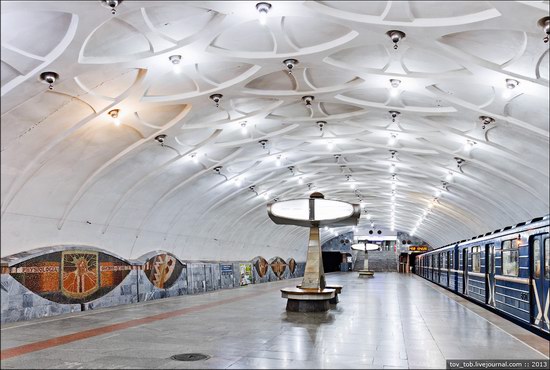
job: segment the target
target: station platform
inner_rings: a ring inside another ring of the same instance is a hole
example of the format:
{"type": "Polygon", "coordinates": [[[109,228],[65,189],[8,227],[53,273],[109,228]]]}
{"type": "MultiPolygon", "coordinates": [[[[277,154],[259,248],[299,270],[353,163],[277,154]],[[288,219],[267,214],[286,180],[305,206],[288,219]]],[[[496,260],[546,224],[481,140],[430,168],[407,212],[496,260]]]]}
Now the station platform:
{"type": "Polygon", "coordinates": [[[280,288],[298,285],[300,278],[196,295],[183,296],[30,321],[1,325],[1,359],[3,368],[236,368],[445,368],[447,359],[548,359],[549,344],[547,340],[439,287],[417,276],[394,273],[377,273],[375,279],[357,279],[357,273],[327,273],[327,283],[343,285],[340,302],[325,313],[294,313],[285,311],[286,300],[281,298],[280,288]],[[170,356],[184,353],[202,353],[211,357],[203,361],[185,362],[173,360],[170,356]]]}

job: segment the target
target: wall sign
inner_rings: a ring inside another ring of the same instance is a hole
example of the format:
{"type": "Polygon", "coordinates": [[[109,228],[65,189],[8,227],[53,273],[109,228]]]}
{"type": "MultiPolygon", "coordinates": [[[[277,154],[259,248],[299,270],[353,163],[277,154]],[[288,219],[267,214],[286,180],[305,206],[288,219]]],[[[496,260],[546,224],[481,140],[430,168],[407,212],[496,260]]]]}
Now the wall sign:
{"type": "Polygon", "coordinates": [[[422,252],[428,251],[428,246],[409,246],[409,251],[424,251],[422,252]]]}

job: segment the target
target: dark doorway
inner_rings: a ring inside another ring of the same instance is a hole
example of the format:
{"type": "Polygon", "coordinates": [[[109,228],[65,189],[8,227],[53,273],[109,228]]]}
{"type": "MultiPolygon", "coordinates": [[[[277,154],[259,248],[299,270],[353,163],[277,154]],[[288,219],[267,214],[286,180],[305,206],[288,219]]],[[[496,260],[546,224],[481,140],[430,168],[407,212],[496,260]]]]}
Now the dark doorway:
{"type": "Polygon", "coordinates": [[[324,272],[326,273],[331,272],[340,271],[340,265],[342,262],[342,253],[338,252],[322,252],[323,264],[324,272]]]}

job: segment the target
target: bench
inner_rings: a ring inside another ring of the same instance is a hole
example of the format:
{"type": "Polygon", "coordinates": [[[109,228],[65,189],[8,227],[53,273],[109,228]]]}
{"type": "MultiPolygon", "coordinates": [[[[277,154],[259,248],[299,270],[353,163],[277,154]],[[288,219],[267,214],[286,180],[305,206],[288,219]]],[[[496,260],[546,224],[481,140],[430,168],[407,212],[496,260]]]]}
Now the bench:
{"type": "MultiPolygon", "coordinates": [[[[341,294],[343,287],[342,285],[338,285],[333,284],[329,285],[326,285],[325,288],[328,289],[333,289],[335,290],[335,294],[334,298],[330,299],[329,303],[332,304],[337,304],[339,301],[338,295],[341,294]]],[[[301,289],[301,285],[297,285],[296,288],[301,289]]]]}
{"type": "Polygon", "coordinates": [[[359,273],[359,277],[373,278],[374,276],[374,271],[366,270],[360,270],[359,273]]]}

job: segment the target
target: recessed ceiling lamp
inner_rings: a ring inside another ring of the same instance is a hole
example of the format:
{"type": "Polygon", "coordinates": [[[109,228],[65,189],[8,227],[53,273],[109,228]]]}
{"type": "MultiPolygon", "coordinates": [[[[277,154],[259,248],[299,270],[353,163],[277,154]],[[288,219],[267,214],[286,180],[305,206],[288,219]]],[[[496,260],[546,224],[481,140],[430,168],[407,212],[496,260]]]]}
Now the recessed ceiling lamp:
{"type": "Polygon", "coordinates": [[[39,77],[41,82],[48,84],[49,86],[48,85],[49,90],[53,90],[53,84],[58,78],[59,80],[59,75],[55,72],[42,72],[39,77]]]}
{"type": "Polygon", "coordinates": [[[393,174],[395,173],[396,168],[395,164],[392,163],[390,167],[390,173],[393,174]]]}
{"type": "Polygon", "coordinates": [[[242,181],[239,177],[235,177],[234,180],[234,185],[238,187],[241,186],[241,181],[242,181]]]}
{"type": "Polygon", "coordinates": [[[111,9],[111,12],[113,15],[117,13],[116,12],[115,8],[122,3],[123,0],[101,0],[102,5],[111,9]]]}
{"type": "Polygon", "coordinates": [[[263,195],[263,197],[266,201],[269,197],[270,193],[268,192],[265,192],[263,195]]]}
{"type": "Polygon", "coordinates": [[[436,196],[438,198],[440,195],[441,197],[441,192],[438,188],[438,190],[436,190],[435,194],[435,198],[436,196]]]}
{"type": "Polygon", "coordinates": [[[301,176],[298,180],[298,182],[301,186],[303,183],[304,182],[302,177],[301,176]]]}
{"type": "Polygon", "coordinates": [[[401,114],[399,111],[389,111],[390,114],[392,118],[392,122],[396,122],[397,117],[401,114]]]}
{"type": "Polygon", "coordinates": [[[486,125],[492,124],[495,123],[495,119],[491,117],[487,116],[480,116],[479,119],[481,121],[482,125],[482,129],[485,129],[486,125]]]}
{"type": "Polygon", "coordinates": [[[462,168],[460,167],[464,164],[465,160],[461,158],[457,157],[454,157],[454,158],[457,163],[457,168],[460,169],[462,168]]]}
{"type": "Polygon", "coordinates": [[[332,141],[328,141],[327,146],[328,150],[332,150],[334,147],[334,143],[332,141]]]}
{"type": "Polygon", "coordinates": [[[283,63],[286,67],[289,74],[292,74],[292,70],[295,66],[295,65],[299,63],[299,61],[295,59],[287,59],[283,61],[283,63]]]}
{"type": "Polygon", "coordinates": [[[173,66],[173,69],[175,73],[179,73],[181,71],[180,67],[181,59],[181,55],[172,55],[168,57],[173,66]]]}
{"type": "Polygon", "coordinates": [[[366,217],[369,221],[370,220],[372,216],[370,215],[372,214],[366,213],[366,217]]]}
{"type": "Polygon", "coordinates": [[[276,165],[277,167],[281,166],[281,155],[278,155],[276,158],[276,165]]]}
{"type": "Polygon", "coordinates": [[[395,157],[397,153],[397,151],[395,150],[390,150],[391,156],[392,161],[394,158],[395,160],[395,157]]]}
{"type": "Polygon", "coordinates": [[[389,80],[392,88],[390,91],[390,95],[394,97],[398,95],[399,94],[399,90],[398,89],[401,83],[401,80],[397,79],[391,79],[389,80]]]}
{"type": "Polygon", "coordinates": [[[371,222],[370,226],[371,224],[371,227],[374,227],[374,222],[371,222]]]}
{"type": "Polygon", "coordinates": [[[538,22],[538,24],[543,30],[546,34],[546,35],[543,39],[544,43],[548,43],[550,32],[550,17],[546,16],[548,17],[541,18],[538,22]]]}
{"type": "Polygon", "coordinates": [[[450,172],[446,175],[446,178],[445,178],[447,182],[450,182],[453,178],[453,174],[454,173],[450,172]]]}
{"type": "Polygon", "coordinates": [[[212,94],[209,98],[215,103],[216,107],[219,107],[219,104],[223,96],[222,94],[212,94]]]}
{"type": "Polygon", "coordinates": [[[306,106],[307,107],[311,107],[311,104],[314,99],[314,96],[303,96],[302,98],[302,102],[303,100],[306,106]]]}
{"type": "Polygon", "coordinates": [[[195,163],[198,163],[198,160],[197,153],[193,152],[195,153],[191,153],[190,156],[191,160],[195,163]]]}
{"type": "Polygon", "coordinates": [[[247,123],[246,121],[242,121],[240,124],[241,128],[241,133],[244,135],[246,135],[248,131],[247,128],[247,123]]]}
{"type": "Polygon", "coordinates": [[[391,30],[385,33],[391,38],[391,39],[394,44],[394,49],[398,49],[398,42],[405,38],[406,36],[407,35],[403,32],[398,30],[391,30]]]}
{"type": "Polygon", "coordinates": [[[113,123],[117,126],[119,126],[121,122],[118,116],[119,116],[119,109],[113,109],[108,112],[109,116],[111,116],[113,123]]]}
{"type": "Polygon", "coordinates": [[[256,4],[256,9],[258,10],[259,14],[259,23],[262,25],[266,25],[267,15],[272,6],[270,3],[265,2],[261,2],[256,4]]]}

